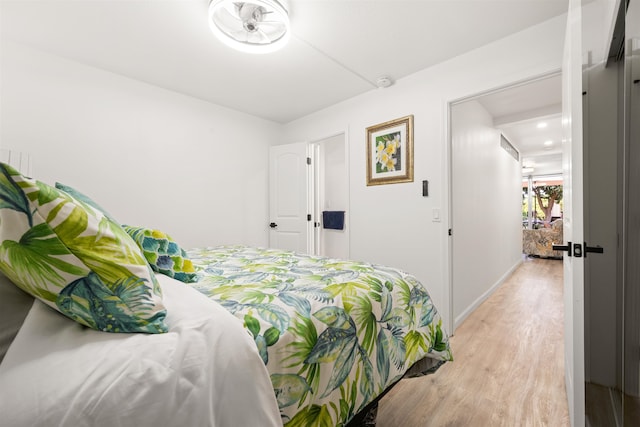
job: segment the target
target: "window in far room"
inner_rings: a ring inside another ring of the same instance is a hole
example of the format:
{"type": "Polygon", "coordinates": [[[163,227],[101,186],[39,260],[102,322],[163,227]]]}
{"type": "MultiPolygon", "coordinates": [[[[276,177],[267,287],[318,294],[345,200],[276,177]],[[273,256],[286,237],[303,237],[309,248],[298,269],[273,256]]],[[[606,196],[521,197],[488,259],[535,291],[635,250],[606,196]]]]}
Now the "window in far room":
{"type": "Polygon", "coordinates": [[[550,175],[548,176],[531,176],[523,178],[522,187],[522,220],[523,228],[532,229],[549,228],[554,221],[563,217],[563,181],[562,176],[556,175],[550,175]]]}

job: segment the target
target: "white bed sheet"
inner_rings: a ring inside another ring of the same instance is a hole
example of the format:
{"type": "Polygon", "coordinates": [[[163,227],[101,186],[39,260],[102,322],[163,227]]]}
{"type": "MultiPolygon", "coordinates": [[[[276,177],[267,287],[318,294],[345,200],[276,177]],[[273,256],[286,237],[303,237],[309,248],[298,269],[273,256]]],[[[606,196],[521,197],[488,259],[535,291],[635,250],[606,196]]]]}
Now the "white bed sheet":
{"type": "Polygon", "coordinates": [[[196,426],[229,427],[282,425],[273,389],[267,371],[254,343],[237,319],[220,306],[184,284],[162,275],[157,275],[164,293],[169,332],[165,334],[113,334],[94,331],[83,327],[36,301],[0,367],[0,424],[13,427],[30,426],[88,426],[95,427],[196,426]]]}

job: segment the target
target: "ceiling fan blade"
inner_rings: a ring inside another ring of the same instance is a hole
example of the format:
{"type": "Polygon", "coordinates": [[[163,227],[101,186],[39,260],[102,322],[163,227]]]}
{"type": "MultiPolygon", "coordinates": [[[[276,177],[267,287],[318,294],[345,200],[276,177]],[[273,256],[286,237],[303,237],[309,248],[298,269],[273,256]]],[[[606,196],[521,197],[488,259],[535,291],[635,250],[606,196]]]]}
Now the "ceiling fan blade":
{"type": "Polygon", "coordinates": [[[222,4],[222,8],[218,10],[228,13],[229,15],[237,17],[239,14],[240,3],[232,2],[223,2],[222,4]]]}
{"type": "Polygon", "coordinates": [[[242,41],[248,43],[252,42],[250,41],[251,34],[247,32],[242,29],[238,29],[231,32],[231,36],[235,39],[239,41],[242,41]]]}
{"type": "Polygon", "coordinates": [[[273,14],[274,13],[278,13],[274,10],[272,9],[265,9],[263,13],[263,15],[273,14]]]}
{"type": "Polygon", "coordinates": [[[272,40],[271,39],[266,33],[259,28],[258,28],[256,32],[252,33],[259,36],[259,42],[262,43],[271,43],[272,40]]]}
{"type": "Polygon", "coordinates": [[[260,21],[259,24],[261,25],[280,26],[284,26],[283,22],[281,21],[277,21],[273,20],[275,21],[260,21]]]}
{"type": "Polygon", "coordinates": [[[272,21],[265,22],[260,22],[258,26],[260,30],[269,35],[271,41],[281,37],[286,31],[286,26],[282,22],[272,21]]]}
{"type": "Polygon", "coordinates": [[[226,7],[221,9],[217,12],[218,18],[225,22],[237,22],[241,25],[243,21],[242,20],[237,12],[238,11],[231,11],[226,7]]]}

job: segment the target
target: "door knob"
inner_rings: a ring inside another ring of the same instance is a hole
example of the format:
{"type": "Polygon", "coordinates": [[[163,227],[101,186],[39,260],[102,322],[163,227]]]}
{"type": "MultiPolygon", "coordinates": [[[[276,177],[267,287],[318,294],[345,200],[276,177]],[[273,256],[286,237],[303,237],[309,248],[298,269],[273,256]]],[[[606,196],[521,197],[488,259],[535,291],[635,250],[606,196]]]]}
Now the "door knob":
{"type": "Polygon", "coordinates": [[[587,253],[591,252],[592,253],[603,253],[604,251],[603,247],[597,245],[594,247],[592,247],[588,246],[586,242],[584,242],[584,255],[585,259],[587,257],[587,253]]]}
{"type": "Polygon", "coordinates": [[[578,243],[572,245],[570,241],[565,245],[552,245],[552,249],[559,251],[564,251],[568,252],[568,256],[572,256],[572,247],[573,249],[573,253],[575,257],[582,257],[584,252],[584,258],[586,258],[588,253],[603,253],[604,251],[603,247],[597,245],[593,247],[589,246],[584,241],[584,246],[578,243]]]}
{"type": "Polygon", "coordinates": [[[582,249],[582,245],[579,243],[574,243],[573,246],[574,257],[578,258],[582,257],[583,253],[582,249]]]}
{"type": "Polygon", "coordinates": [[[567,245],[557,245],[553,244],[552,247],[553,250],[560,251],[564,251],[568,252],[568,256],[572,256],[572,246],[571,242],[568,242],[567,245]]]}
{"type": "Polygon", "coordinates": [[[272,222],[269,224],[270,228],[276,228],[278,225],[274,222],[272,222]]]}

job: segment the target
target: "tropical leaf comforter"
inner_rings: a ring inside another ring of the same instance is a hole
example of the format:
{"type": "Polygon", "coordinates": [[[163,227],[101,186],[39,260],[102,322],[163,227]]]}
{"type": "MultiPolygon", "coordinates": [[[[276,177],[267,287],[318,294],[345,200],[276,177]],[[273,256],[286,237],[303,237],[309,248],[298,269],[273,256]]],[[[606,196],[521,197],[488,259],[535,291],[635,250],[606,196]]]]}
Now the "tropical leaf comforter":
{"type": "Polygon", "coordinates": [[[447,336],[442,327],[442,321],[427,291],[416,278],[399,270],[361,262],[347,261],[304,255],[278,250],[234,246],[197,249],[188,252],[201,279],[193,287],[219,303],[244,322],[244,326],[252,336],[269,373],[283,422],[287,426],[343,426],[386,389],[400,379],[414,363],[426,357],[436,360],[435,366],[452,358],[447,336]]]}

